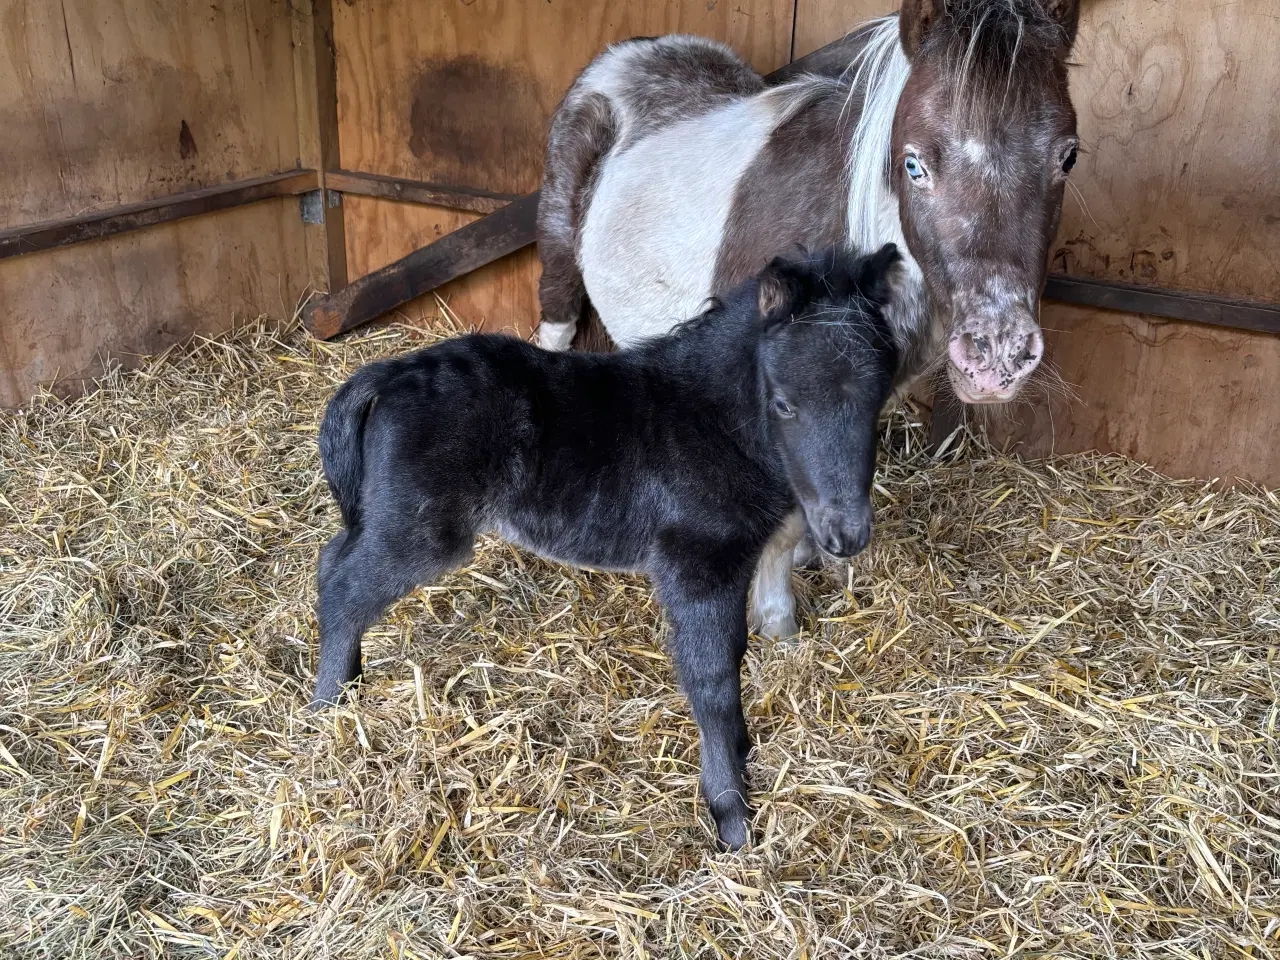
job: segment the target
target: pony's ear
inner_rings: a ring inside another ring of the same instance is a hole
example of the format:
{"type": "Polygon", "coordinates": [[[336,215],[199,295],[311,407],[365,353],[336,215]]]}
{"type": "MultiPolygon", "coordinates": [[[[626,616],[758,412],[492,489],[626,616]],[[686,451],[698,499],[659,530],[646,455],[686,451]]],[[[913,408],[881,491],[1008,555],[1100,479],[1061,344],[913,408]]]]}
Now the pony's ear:
{"type": "Polygon", "coordinates": [[[899,29],[901,45],[908,59],[912,59],[922,46],[930,30],[945,13],[945,0],[903,0],[899,13],[899,29]]]}
{"type": "Polygon", "coordinates": [[[1064,57],[1070,50],[1074,42],[1077,32],[1079,17],[1079,0],[1039,0],[1046,14],[1061,28],[1063,36],[1063,53],[1064,57]]]}
{"type": "Polygon", "coordinates": [[[802,272],[803,267],[778,256],[758,275],[758,307],[760,315],[767,325],[776,324],[790,317],[803,294],[805,277],[802,272]]]}
{"type": "Polygon", "coordinates": [[[887,305],[901,284],[903,272],[902,266],[903,258],[895,243],[887,243],[875,253],[857,260],[852,267],[852,277],[854,288],[861,297],[881,307],[887,305]]]}

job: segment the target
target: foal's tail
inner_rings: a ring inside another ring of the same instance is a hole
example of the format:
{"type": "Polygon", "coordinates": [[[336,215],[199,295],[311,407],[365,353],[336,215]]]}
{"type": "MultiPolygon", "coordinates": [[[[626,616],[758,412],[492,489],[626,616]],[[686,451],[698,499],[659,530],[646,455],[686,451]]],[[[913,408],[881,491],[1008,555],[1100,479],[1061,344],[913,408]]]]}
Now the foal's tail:
{"type": "Polygon", "coordinates": [[[393,375],[398,362],[394,359],[371,364],[359,370],[342,386],[329,403],[319,433],[319,445],[323,470],[330,489],[339,506],[345,527],[353,528],[359,520],[359,498],[364,472],[363,446],[365,426],[379,393],[393,375]]]}

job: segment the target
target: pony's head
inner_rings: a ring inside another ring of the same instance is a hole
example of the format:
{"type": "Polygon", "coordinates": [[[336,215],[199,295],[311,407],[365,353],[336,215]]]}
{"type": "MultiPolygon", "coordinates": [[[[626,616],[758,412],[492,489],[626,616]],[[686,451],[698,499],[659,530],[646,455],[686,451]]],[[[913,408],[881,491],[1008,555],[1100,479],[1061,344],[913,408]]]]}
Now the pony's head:
{"type": "Polygon", "coordinates": [[[891,390],[898,363],[897,349],[883,313],[897,283],[902,256],[892,243],[871,256],[856,257],[839,249],[796,260],[776,259],[758,276],[758,305],[763,328],[759,351],[762,393],[771,428],[791,486],[818,544],[833,556],[851,557],[866,547],[871,535],[873,514],[870,496],[876,458],[879,414],[891,390]]]}
{"type": "Polygon", "coordinates": [[[1076,34],[1079,0],[904,0],[899,17],[899,39],[911,69],[897,104],[892,133],[891,177],[906,243],[922,270],[930,306],[947,331],[948,375],[958,397],[969,404],[1011,400],[1038,365],[1045,347],[1038,320],[1049,247],[1058,226],[1066,181],[1077,153],[1076,116],[1069,96],[1066,59],[1076,34]]]}

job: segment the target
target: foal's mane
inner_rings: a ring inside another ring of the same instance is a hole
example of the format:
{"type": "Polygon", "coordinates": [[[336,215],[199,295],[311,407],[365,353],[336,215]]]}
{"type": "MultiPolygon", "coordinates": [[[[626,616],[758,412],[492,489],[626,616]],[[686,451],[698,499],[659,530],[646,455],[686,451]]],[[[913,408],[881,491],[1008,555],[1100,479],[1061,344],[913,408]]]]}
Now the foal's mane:
{"type": "MultiPolygon", "coordinates": [[[[999,122],[1026,112],[1033,98],[1042,97],[1044,81],[1068,47],[1071,38],[1038,0],[939,0],[943,7],[916,57],[928,57],[944,88],[951,90],[957,120],[981,139],[999,122]]],[[[847,170],[850,184],[847,230],[851,246],[870,251],[893,237],[885,218],[897,219],[889,177],[893,124],[898,102],[912,69],[900,42],[898,14],[868,21],[860,30],[866,36],[865,44],[844,73],[851,83],[845,109],[860,95],[863,104],[852,133],[847,170]]]]}

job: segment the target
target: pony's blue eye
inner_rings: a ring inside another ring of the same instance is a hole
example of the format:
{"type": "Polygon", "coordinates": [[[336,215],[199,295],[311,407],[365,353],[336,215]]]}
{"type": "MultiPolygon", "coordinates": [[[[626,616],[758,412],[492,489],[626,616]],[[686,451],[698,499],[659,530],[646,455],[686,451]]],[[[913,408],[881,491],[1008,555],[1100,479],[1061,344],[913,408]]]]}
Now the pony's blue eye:
{"type": "Polygon", "coordinates": [[[907,175],[914,181],[918,181],[924,177],[926,172],[923,166],[918,159],[914,155],[909,155],[905,157],[904,165],[907,175]]]}

